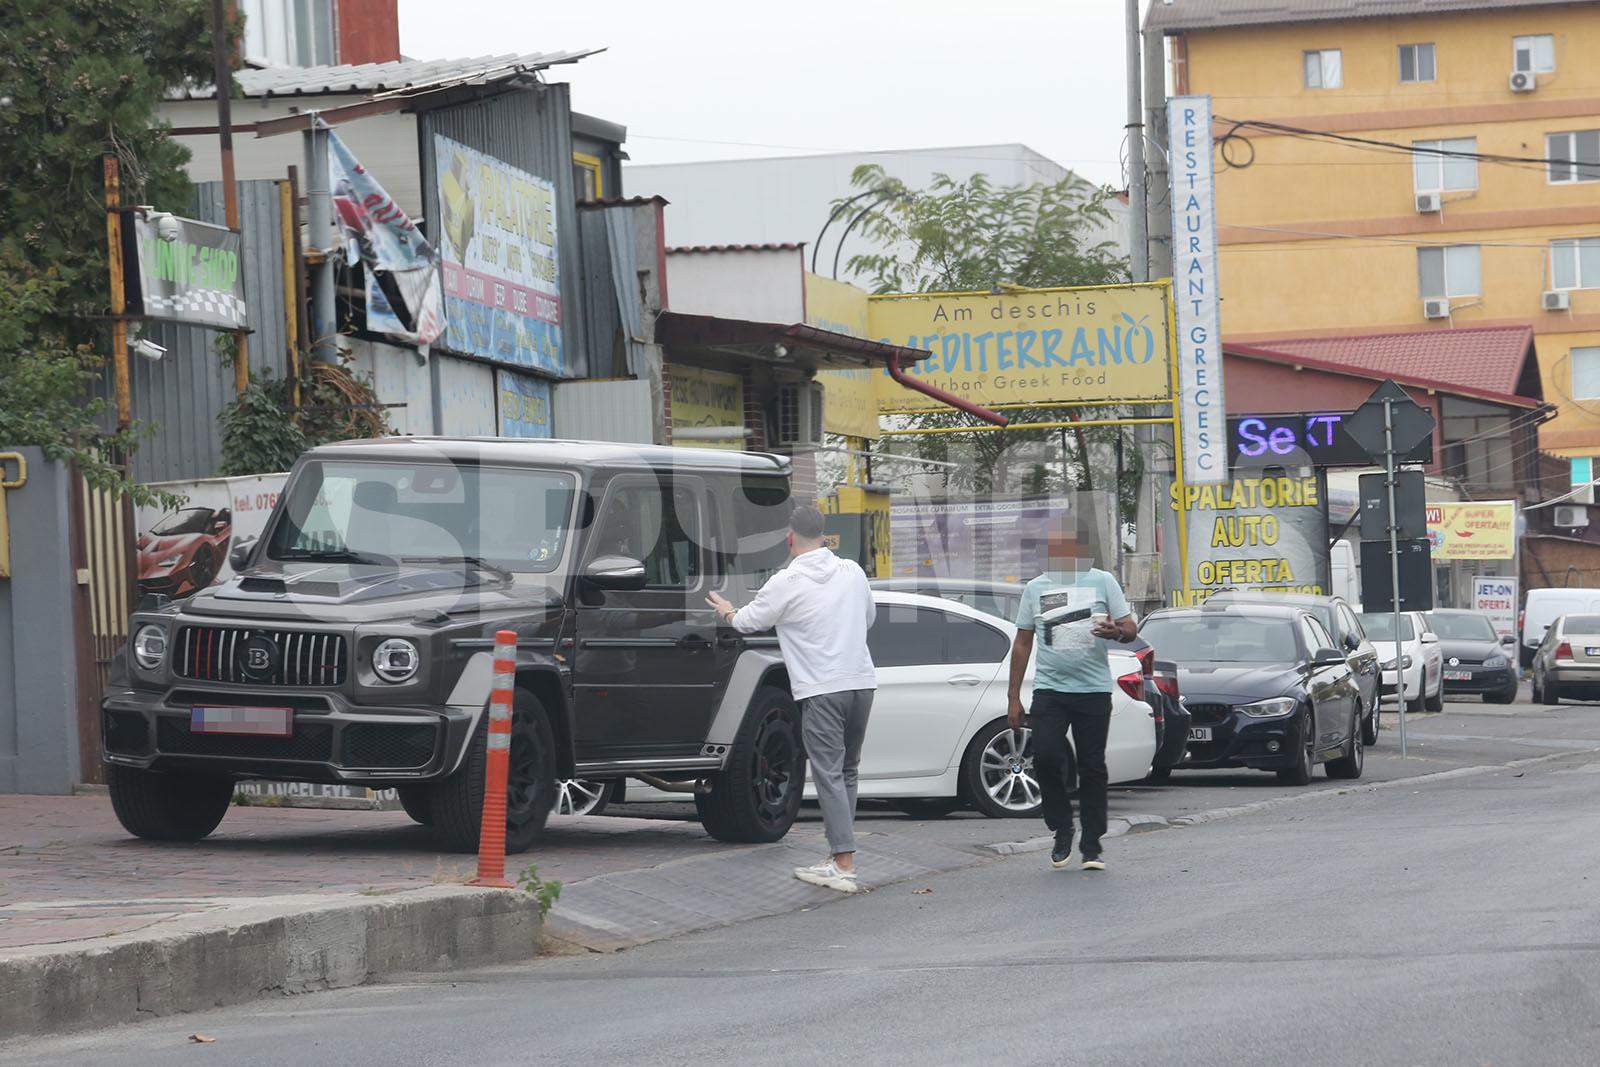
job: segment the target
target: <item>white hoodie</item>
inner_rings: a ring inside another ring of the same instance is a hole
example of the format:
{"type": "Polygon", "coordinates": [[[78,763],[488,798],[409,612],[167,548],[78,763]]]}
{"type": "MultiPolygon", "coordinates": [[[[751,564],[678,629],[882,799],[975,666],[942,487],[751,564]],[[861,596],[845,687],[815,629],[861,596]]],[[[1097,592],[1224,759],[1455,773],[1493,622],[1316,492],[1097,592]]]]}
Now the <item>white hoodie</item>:
{"type": "Polygon", "coordinates": [[[731,624],[741,632],[754,633],[776,627],[780,648],[790,676],[791,692],[796,700],[828,693],[876,689],[875,669],[868,650],[867,631],[875,618],[875,609],[866,575],[855,562],[839,558],[824,547],[798,555],[760,589],[753,601],[735,614],[731,624]]]}

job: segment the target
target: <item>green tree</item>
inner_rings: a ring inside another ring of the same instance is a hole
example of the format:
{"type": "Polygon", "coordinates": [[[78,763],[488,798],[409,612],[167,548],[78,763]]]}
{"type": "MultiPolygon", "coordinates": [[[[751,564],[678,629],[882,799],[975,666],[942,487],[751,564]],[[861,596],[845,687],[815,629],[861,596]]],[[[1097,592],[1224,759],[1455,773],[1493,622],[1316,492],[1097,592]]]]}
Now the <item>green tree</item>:
{"type": "MultiPolygon", "coordinates": [[[[865,196],[840,214],[886,251],[852,256],[848,265],[878,293],[976,291],[1112,284],[1129,280],[1128,265],[1105,234],[1113,219],[1106,205],[1114,193],[1071,175],[1057,183],[996,187],[982,173],[961,181],[937,174],[926,189],[914,191],[876,164],[857,167],[851,181],[865,196]]],[[[917,455],[932,460],[961,460],[950,481],[956,486],[986,492],[1006,483],[1013,471],[1021,472],[1023,491],[1110,489],[1109,469],[1096,479],[1092,456],[1114,451],[1121,429],[1093,427],[1064,434],[1051,430],[983,431],[912,438],[917,455]],[[1029,442],[1060,448],[1067,463],[1039,464],[1029,442]]],[[[1127,414],[1122,408],[1037,407],[1008,413],[1017,421],[1042,422],[1104,418],[1127,414]]],[[[1134,514],[1144,460],[1136,449],[1123,449],[1125,463],[1118,487],[1125,516],[1134,514]]],[[[974,425],[970,415],[944,409],[904,416],[907,427],[941,429],[974,425]]]]}
{"type": "Polygon", "coordinates": [[[138,431],[116,435],[103,429],[104,405],[90,394],[109,357],[110,331],[102,156],[113,154],[120,164],[123,202],[179,211],[187,204],[186,150],[171,140],[156,111],[168,90],[186,82],[208,84],[212,81],[209,5],[202,0],[13,0],[0,23],[0,443],[40,445],[50,457],[75,461],[94,484],[127,489],[143,500],[152,494],[132,485],[116,465],[137,442],[138,431]]]}

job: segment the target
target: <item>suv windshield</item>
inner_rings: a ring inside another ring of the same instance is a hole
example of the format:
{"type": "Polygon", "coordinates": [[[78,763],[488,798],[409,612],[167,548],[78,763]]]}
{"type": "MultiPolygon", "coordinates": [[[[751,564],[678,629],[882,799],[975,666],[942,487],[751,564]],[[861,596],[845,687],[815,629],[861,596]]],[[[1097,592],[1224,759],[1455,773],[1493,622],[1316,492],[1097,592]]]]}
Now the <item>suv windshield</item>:
{"type": "MultiPolygon", "coordinates": [[[[1389,613],[1363,613],[1360,617],[1360,622],[1369,639],[1375,641],[1394,641],[1394,616],[1389,613]]],[[[1414,639],[1415,633],[1412,621],[1409,616],[1401,615],[1401,641],[1409,641],[1414,639]]]]}
{"type": "Polygon", "coordinates": [[[577,482],[571,474],[544,470],[484,467],[446,463],[395,463],[356,461],[323,461],[306,464],[287,489],[284,510],[273,531],[266,555],[273,560],[320,559],[342,562],[392,564],[398,561],[460,563],[467,557],[518,572],[547,572],[556,569],[563,555],[577,482]]]}
{"type": "Polygon", "coordinates": [[[1154,648],[1160,658],[1181,663],[1293,663],[1301,658],[1289,618],[1247,617],[1218,614],[1212,617],[1192,618],[1151,617],[1140,630],[1140,636],[1154,648]]]}
{"type": "Polygon", "coordinates": [[[1441,639],[1452,640],[1469,640],[1498,641],[1493,624],[1485,616],[1468,614],[1461,615],[1433,614],[1429,616],[1432,631],[1441,639]]]}

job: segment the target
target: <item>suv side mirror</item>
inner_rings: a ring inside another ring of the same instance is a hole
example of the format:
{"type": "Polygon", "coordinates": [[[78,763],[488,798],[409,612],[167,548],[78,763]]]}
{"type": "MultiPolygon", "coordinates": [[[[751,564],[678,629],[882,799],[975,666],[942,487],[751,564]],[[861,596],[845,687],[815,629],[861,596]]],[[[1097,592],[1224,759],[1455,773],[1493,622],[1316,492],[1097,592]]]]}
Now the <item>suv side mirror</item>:
{"type": "Polygon", "coordinates": [[[236,539],[229,553],[229,562],[235,571],[243,570],[247,564],[250,555],[259,538],[251,536],[236,539]]]}
{"type": "Polygon", "coordinates": [[[1328,648],[1321,648],[1316,651],[1311,662],[1313,668],[1321,668],[1336,665],[1344,665],[1347,661],[1344,653],[1336,649],[1328,648]]]}
{"type": "Polygon", "coordinates": [[[621,591],[633,591],[645,588],[646,576],[644,564],[639,560],[619,555],[604,555],[591,560],[584,570],[582,577],[593,587],[604,590],[621,591]]]}

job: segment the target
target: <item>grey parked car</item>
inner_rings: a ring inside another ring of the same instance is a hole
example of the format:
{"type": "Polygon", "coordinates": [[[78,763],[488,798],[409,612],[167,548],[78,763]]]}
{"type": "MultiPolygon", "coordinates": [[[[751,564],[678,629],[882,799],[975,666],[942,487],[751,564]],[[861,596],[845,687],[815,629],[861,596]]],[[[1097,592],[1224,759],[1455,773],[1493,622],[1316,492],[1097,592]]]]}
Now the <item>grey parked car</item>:
{"type": "Polygon", "coordinates": [[[1552,623],[1534,654],[1532,664],[1532,696],[1536,703],[1559,704],[1563,698],[1600,699],[1600,615],[1565,615],[1552,623]]]}

